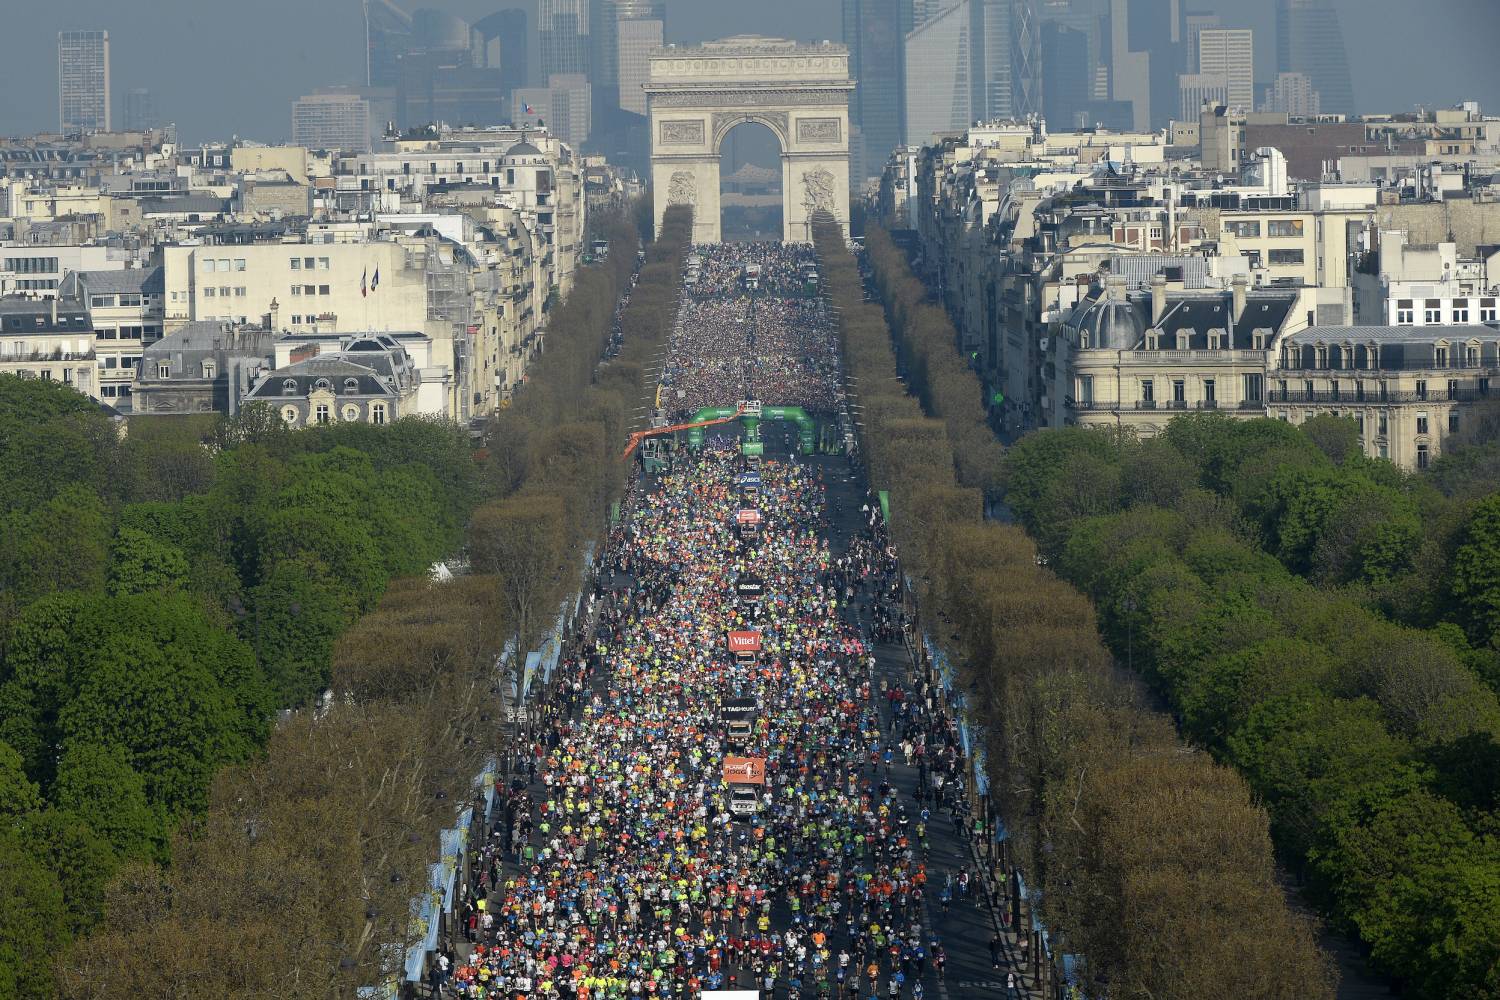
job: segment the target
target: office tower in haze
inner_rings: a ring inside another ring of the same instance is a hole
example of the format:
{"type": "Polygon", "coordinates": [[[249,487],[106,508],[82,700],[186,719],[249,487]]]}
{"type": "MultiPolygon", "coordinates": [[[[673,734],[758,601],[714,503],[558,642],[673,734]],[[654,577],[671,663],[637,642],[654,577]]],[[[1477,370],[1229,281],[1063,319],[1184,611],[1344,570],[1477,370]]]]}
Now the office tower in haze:
{"type": "Polygon", "coordinates": [[[397,63],[399,58],[412,44],[413,21],[412,16],[389,0],[362,0],[365,32],[366,64],[365,69],[366,85],[372,87],[394,87],[397,82],[397,63]]]}
{"type": "Polygon", "coordinates": [[[505,9],[492,14],[474,23],[473,29],[478,36],[477,42],[483,53],[482,65],[487,68],[500,70],[502,88],[507,94],[529,83],[528,45],[528,16],[524,9],[505,9]]]}
{"type": "MultiPolygon", "coordinates": [[[[1226,103],[1230,106],[1249,111],[1254,109],[1254,64],[1253,31],[1249,29],[1205,28],[1197,35],[1198,60],[1196,70],[1199,75],[1223,77],[1226,103]]],[[[1197,120],[1197,106],[1185,120],[1197,120]]]]}
{"type": "Polygon", "coordinates": [[[1089,106],[1092,102],[1091,81],[1093,65],[1089,57],[1089,38],[1086,30],[1060,20],[1048,20],[1043,23],[1041,34],[1041,51],[1043,114],[1049,130],[1058,132],[1080,128],[1090,124],[1089,106]]]}
{"type": "Polygon", "coordinates": [[[551,76],[581,74],[587,77],[590,72],[590,0],[540,0],[538,18],[540,48],[541,74],[550,81],[551,76]]]}
{"type": "Polygon", "coordinates": [[[1164,126],[1180,107],[1178,77],[1184,68],[1183,51],[1185,24],[1181,0],[1110,0],[1110,38],[1111,98],[1118,102],[1128,102],[1132,105],[1133,128],[1147,130],[1164,126]]]}
{"type": "Polygon", "coordinates": [[[156,127],[161,123],[154,93],[146,88],[136,88],[127,92],[124,99],[124,127],[126,131],[146,131],[156,127]]]}
{"type": "Polygon", "coordinates": [[[353,90],[333,89],[297,98],[292,105],[292,144],[320,150],[366,151],[370,148],[371,130],[371,111],[369,102],[353,90]]]}
{"type": "Polygon", "coordinates": [[[1009,38],[1010,48],[1009,65],[1011,89],[1011,115],[1019,119],[1043,111],[1043,90],[1041,52],[1041,24],[1035,0],[1009,0],[1009,38]]]}
{"type": "Polygon", "coordinates": [[[109,36],[107,31],[66,31],[58,34],[59,130],[64,133],[78,132],[111,131],[110,56],[109,36]]]}
{"type": "Polygon", "coordinates": [[[858,129],[862,146],[858,159],[866,176],[878,175],[890,155],[904,140],[905,85],[904,40],[911,14],[909,0],[842,0],[843,39],[850,52],[850,74],[857,83],[850,104],[851,127],[858,129]]]}
{"type": "Polygon", "coordinates": [[[973,96],[972,61],[974,48],[972,0],[958,0],[930,17],[905,37],[906,92],[905,99],[906,142],[920,144],[930,141],[934,133],[966,130],[973,120],[973,96]]]}
{"type": "Polygon", "coordinates": [[[1330,0],[1277,0],[1277,73],[1301,73],[1307,77],[1318,96],[1322,113],[1354,116],[1354,101],[1347,57],[1339,16],[1330,0]]]}
{"type": "Polygon", "coordinates": [[[1315,117],[1321,113],[1320,98],[1308,77],[1301,73],[1279,73],[1263,93],[1260,110],[1285,113],[1291,116],[1315,117]]]}
{"type": "Polygon", "coordinates": [[[647,109],[644,88],[649,78],[649,54],[664,45],[664,21],[657,19],[638,19],[619,22],[617,26],[618,104],[622,110],[644,117],[647,109]]]}
{"type": "Polygon", "coordinates": [[[619,58],[621,25],[632,21],[653,20],[662,22],[664,28],[666,13],[665,0],[590,0],[589,31],[591,52],[590,77],[596,96],[596,113],[610,107],[623,107],[619,58]]]}

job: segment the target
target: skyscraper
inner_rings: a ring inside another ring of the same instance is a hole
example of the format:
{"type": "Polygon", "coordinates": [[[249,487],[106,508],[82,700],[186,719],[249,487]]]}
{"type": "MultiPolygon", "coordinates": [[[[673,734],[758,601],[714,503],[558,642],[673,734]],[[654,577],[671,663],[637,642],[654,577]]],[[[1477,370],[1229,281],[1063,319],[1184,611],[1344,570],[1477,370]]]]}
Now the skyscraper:
{"type": "MultiPolygon", "coordinates": [[[[1227,105],[1249,111],[1254,109],[1254,64],[1253,31],[1249,29],[1205,28],[1199,32],[1197,44],[1198,53],[1197,74],[1223,77],[1225,84],[1227,105]]],[[[1195,106],[1187,120],[1196,120],[1198,108],[1195,106]]]]}
{"type": "Polygon", "coordinates": [[[619,41],[622,23],[640,20],[656,20],[665,23],[666,11],[666,0],[590,0],[589,31],[591,47],[590,77],[595,89],[596,101],[595,112],[601,112],[608,107],[623,106],[621,94],[621,71],[619,61],[619,41]]]}
{"type": "Polygon", "coordinates": [[[1011,98],[1011,114],[1018,118],[1041,113],[1044,99],[1041,57],[1041,25],[1034,0],[1009,0],[1011,8],[1009,14],[1011,98]]]}
{"type": "Polygon", "coordinates": [[[619,22],[617,26],[618,104],[622,110],[644,116],[647,110],[646,97],[643,89],[649,78],[649,53],[664,45],[664,22],[659,19],[634,19],[619,22]]]}
{"type": "Polygon", "coordinates": [[[906,92],[905,98],[906,142],[925,143],[937,132],[962,131],[973,121],[972,57],[974,48],[972,0],[957,0],[910,32],[905,38],[906,92]]]}
{"type": "Polygon", "coordinates": [[[395,87],[398,74],[397,63],[401,54],[412,45],[413,17],[389,0],[362,0],[366,48],[366,85],[373,87],[395,87]]]}
{"type": "Polygon", "coordinates": [[[1089,38],[1086,31],[1059,20],[1048,20],[1042,24],[1041,51],[1043,114],[1049,130],[1058,132],[1075,129],[1090,124],[1089,108],[1092,95],[1090,84],[1092,65],[1089,56],[1089,38]]]}
{"type": "Polygon", "coordinates": [[[1014,85],[1012,53],[1012,0],[970,0],[970,37],[973,48],[971,56],[971,117],[975,119],[992,120],[1012,117],[1014,113],[1014,85]]]}
{"type": "Polygon", "coordinates": [[[856,157],[864,166],[862,173],[871,176],[879,173],[889,156],[904,140],[905,84],[904,38],[911,15],[909,0],[842,0],[843,39],[850,52],[850,74],[856,82],[850,105],[851,126],[859,130],[862,156],[856,157]]]}
{"type": "Polygon", "coordinates": [[[126,131],[144,131],[157,127],[160,123],[156,99],[152,91],[144,88],[135,88],[126,93],[124,103],[124,127],[126,131]]]}
{"type": "Polygon", "coordinates": [[[1299,73],[1305,75],[1318,95],[1322,113],[1354,116],[1354,102],[1347,58],[1339,17],[1330,0],[1277,0],[1277,73],[1299,73]]]}
{"type": "Polygon", "coordinates": [[[587,76],[590,72],[590,0],[540,0],[538,17],[541,69],[542,76],[581,74],[587,76]]]}
{"type": "Polygon", "coordinates": [[[292,144],[315,149],[352,151],[365,151],[370,148],[371,115],[369,102],[352,89],[326,91],[298,98],[292,104],[292,144]]]}
{"type": "Polygon", "coordinates": [[[507,94],[529,83],[527,32],[528,18],[524,9],[505,9],[485,17],[474,24],[473,29],[479,37],[479,43],[484,54],[483,65],[487,68],[501,70],[501,87],[507,94]]]}
{"type": "Polygon", "coordinates": [[[1111,0],[1110,12],[1111,32],[1110,58],[1111,70],[1111,96],[1114,101],[1131,102],[1135,129],[1147,130],[1163,126],[1177,111],[1179,104],[1178,76],[1184,68],[1183,49],[1185,26],[1181,0],[1111,0]]]}
{"type": "Polygon", "coordinates": [[[110,54],[108,31],[74,31],[58,34],[59,130],[65,133],[80,131],[111,131],[110,54]]]}

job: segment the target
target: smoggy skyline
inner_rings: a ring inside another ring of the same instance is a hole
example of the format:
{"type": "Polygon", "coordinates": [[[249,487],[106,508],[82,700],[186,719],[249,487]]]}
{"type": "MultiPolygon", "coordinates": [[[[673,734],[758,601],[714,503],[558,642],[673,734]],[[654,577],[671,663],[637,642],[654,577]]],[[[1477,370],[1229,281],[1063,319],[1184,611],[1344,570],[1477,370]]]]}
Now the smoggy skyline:
{"type": "MultiPolygon", "coordinates": [[[[212,0],[67,0],[46,4],[24,0],[28,13],[10,20],[0,43],[0,135],[20,135],[57,128],[56,35],[60,30],[105,29],[111,34],[112,85],[118,117],[125,92],[140,86],[153,90],[163,119],[177,121],[184,142],[241,137],[264,141],[287,139],[291,100],[318,87],[361,82],[363,62],[359,0],[259,0],[253,5],[212,0]]],[[[1411,5],[1397,0],[1335,0],[1342,18],[1357,106],[1362,111],[1401,111],[1478,99],[1488,113],[1500,114],[1500,62],[1493,58],[1493,42],[1500,37],[1500,4],[1492,0],[1431,0],[1422,7],[1420,31],[1411,5]]],[[[668,41],[691,41],[749,32],[804,39],[840,39],[839,0],[668,0],[668,41]]],[[[1274,0],[1192,0],[1192,8],[1216,10],[1231,24],[1256,29],[1257,79],[1269,79],[1274,58],[1274,0]]],[[[408,8],[431,5],[473,20],[502,7],[521,6],[534,15],[536,0],[404,0],[408,8]]]]}

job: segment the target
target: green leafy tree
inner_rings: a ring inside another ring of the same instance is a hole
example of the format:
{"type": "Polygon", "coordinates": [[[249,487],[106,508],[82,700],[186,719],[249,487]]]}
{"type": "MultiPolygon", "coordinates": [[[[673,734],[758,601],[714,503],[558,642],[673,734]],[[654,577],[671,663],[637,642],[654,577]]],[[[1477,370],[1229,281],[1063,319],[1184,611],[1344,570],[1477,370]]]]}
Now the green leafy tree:
{"type": "Polygon", "coordinates": [[[83,485],[67,486],[26,514],[12,513],[5,532],[13,541],[3,547],[8,554],[6,573],[23,604],[39,597],[67,590],[89,590],[102,586],[108,559],[110,527],[109,514],[97,493],[83,485]]]}
{"type": "Polygon", "coordinates": [[[39,789],[27,776],[23,759],[9,744],[0,741],[0,818],[14,820],[41,809],[43,802],[39,789]]]}
{"type": "Polygon", "coordinates": [[[251,591],[249,614],[240,626],[240,634],[254,649],[263,666],[277,706],[296,706],[307,704],[328,686],[332,651],[337,638],[356,616],[357,596],[328,573],[319,562],[293,558],[277,562],[260,584],[251,591]]]}
{"type": "MultiPolygon", "coordinates": [[[[66,907],[68,927],[75,936],[82,935],[96,925],[103,913],[104,890],[118,865],[118,858],[108,842],[95,831],[83,817],[66,809],[49,808],[25,817],[19,825],[20,835],[30,854],[56,877],[66,907]]],[[[58,942],[58,951],[62,950],[62,942],[58,942]]]]}
{"type": "Polygon", "coordinates": [[[160,815],[148,804],[145,780],[131,765],[125,749],[118,744],[104,745],[75,742],[63,753],[50,797],[60,807],[71,811],[106,839],[115,853],[123,857],[146,857],[164,850],[165,838],[160,815]]]}
{"type": "Polygon", "coordinates": [[[109,591],[119,596],[157,592],[175,592],[183,588],[189,574],[188,560],[179,547],[138,529],[122,527],[116,534],[111,550],[109,574],[109,591]]]}
{"type": "Polygon", "coordinates": [[[1495,494],[1477,503],[1467,525],[1463,529],[1451,562],[1448,577],[1448,589],[1455,603],[1460,622],[1475,641],[1500,648],[1500,494],[1495,494]]]}
{"type": "Polygon", "coordinates": [[[53,966],[70,939],[66,906],[57,878],[26,849],[15,832],[0,827],[0,928],[0,998],[46,998],[54,995],[55,983],[53,966]]]}

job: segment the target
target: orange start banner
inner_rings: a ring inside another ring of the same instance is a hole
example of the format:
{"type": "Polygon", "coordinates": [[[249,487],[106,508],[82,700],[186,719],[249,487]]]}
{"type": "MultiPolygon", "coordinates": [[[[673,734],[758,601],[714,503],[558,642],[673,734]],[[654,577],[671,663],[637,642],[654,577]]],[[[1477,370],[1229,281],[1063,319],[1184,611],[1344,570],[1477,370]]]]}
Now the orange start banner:
{"type": "Polygon", "coordinates": [[[745,784],[764,785],[765,779],[766,759],[754,757],[725,757],[723,765],[723,777],[726,782],[732,784],[745,784]]]}
{"type": "Polygon", "coordinates": [[[753,631],[732,631],[727,633],[728,650],[733,653],[750,652],[758,652],[762,649],[761,640],[761,633],[753,631]]]}

